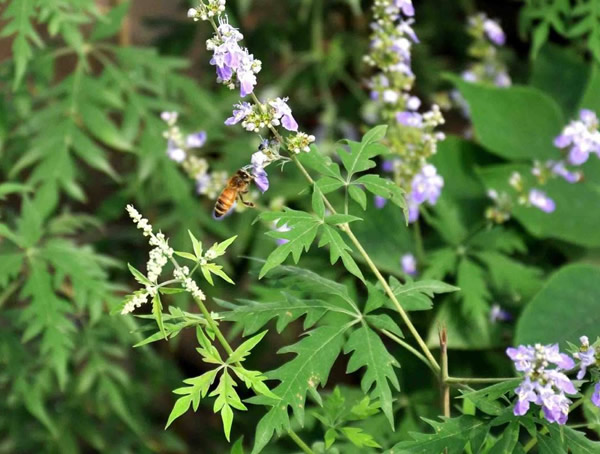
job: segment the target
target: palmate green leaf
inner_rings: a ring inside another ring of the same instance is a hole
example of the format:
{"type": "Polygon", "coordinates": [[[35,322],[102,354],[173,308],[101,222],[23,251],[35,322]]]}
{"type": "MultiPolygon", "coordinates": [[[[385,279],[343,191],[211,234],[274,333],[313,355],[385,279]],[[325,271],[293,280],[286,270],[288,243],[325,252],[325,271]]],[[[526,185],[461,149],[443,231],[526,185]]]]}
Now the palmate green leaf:
{"type": "MultiPolygon", "coordinates": [[[[432,280],[427,280],[413,281],[409,277],[404,284],[400,283],[395,277],[391,276],[389,280],[390,287],[404,309],[408,311],[427,310],[431,309],[433,304],[432,299],[436,294],[440,294],[459,291],[460,288],[450,285],[440,281],[432,280]]],[[[395,307],[388,301],[388,306],[395,310],[395,307]]]]}
{"type": "Polygon", "coordinates": [[[223,369],[219,382],[216,388],[211,392],[209,396],[216,396],[213,408],[214,413],[220,412],[222,419],[224,432],[227,440],[230,441],[230,435],[233,418],[233,412],[232,408],[243,411],[247,410],[247,407],[242,403],[240,398],[235,389],[236,383],[230,375],[228,369],[223,369]]]}
{"type": "Polygon", "coordinates": [[[158,291],[154,296],[152,302],[152,312],[155,318],[158,327],[160,332],[165,340],[168,340],[165,330],[162,317],[162,305],[158,291]]]}
{"type": "Polygon", "coordinates": [[[542,289],[529,303],[523,311],[518,321],[514,341],[515,345],[540,343],[544,344],[560,342],[561,347],[566,347],[566,342],[578,343],[578,338],[582,335],[587,335],[591,340],[600,335],[600,314],[597,308],[600,291],[600,268],[588,265],[568,265],[551,276],[542,289]]]}
{"type": "Polygon", "coordinates": [[[325,208],[323,198],[323,194],[316,183],[313,187],[312,202],[312,207],[316,215],[321,219],[323,219],[325,214],[325,208]]]}
{"type": "Polygon", "coordinates": [[[282,332],[288,324],[306,314],[304,325],[305,329],[312,327],[327,311],[328,307],[324,302],[317,300],[301,299],[285,293],[281,295],[281,300],[274,302],[260,302],[244,299],[237,300],[238,304],[230,303],[220,299],[215,299],[216,303],[225,308],[230,310],[222,313],[224,320],[238,322],[244,326],[243,335],[249,335],[255,333],[265,325],[273,318],[277,318],[276,329],[278,333],[282,332]]]}
{"type": "Polygon", "coordinates": [[[336,229],[328,225],[323,225],[321,239],[319,243],[319,248],[329,244],[330,252],[330,262],[333,266],[340,257],[346,269],[351,273],[363,281],[364,281],[364,277],[358,266],[348,251],[352,250],[345,242],[336,229]]]}
{"type": "Polygon", "coordinates": [[[216,377],[219,370],[215,369],[206,372],[200,376],[184,380],[184,383],[192,386],[182,387],[172,391],[176,394],[184,396],[176,401],[166,423],[165,429],[169,427],[173,421],[187,412],[192,404],[194,411],[197,411],[200,402],[207,394],[216,377]]]}
{"type": "Polygon", "coordinates": [[[461,390],[461,397],[472,402],[478,409],[487,414],[495,416],[501,415],[507,407],[508,403],[501,404],[498,400],[510,391],[513,391],[518,385],[521,380],[517,377],[516,379],[498,383],[476,391],[467,391],[461,390]]]}
{"type": "Polygon", "coordinates": [[[129,270],[139,284],[144,286],[148,285],[152,285],[151,281],[142,273],[130,264],[128,263],[127,265],[129,270]]]}
{"type": "Polygon", "coordinates": [[[440,280],[455,270],[458,259],[455,248],[443,248],[441,249],[435,250],[428,254],[428,265],[422,275],[424,279],[431,279],[440,280]]]}
{"type": "Polygon", "coordinates": [[[498,88],[467,82],[457,77],[452,77],[453,82],[468,102],[476,135],[483,146],[501,157],[512,159],[557,159],[559,155],[552,141],[561,131],[565,123],[561,110],[554,100],[542,92],[532,87],[516,86],[508,88],[498,88]]]}
{"type": "Polygon", "coordinates": [[[348,153],[342,150],[337,152],[348,174],[347,179],[349,182],[354,174],[368,170],[376,166],[375,162],[372,158],[387,151],[386,147],[378,143],[384,138],[387,130],[387,126],[381,125],[373,128],[364,135],[361,142],[357,142],[349,140],[345,141],[351,151],[348,153]]]}
{"type": "Polygon", "coordinates": [[[364,210],[366,210],[367,204],[367,198],[365,192],[361,187],[353,185],[348,186],[348,192],[350,196],[354,201],[358,203],[360,207],[364,210]]]}
{"type": "Polygon", "coordinates": [[[319,385],[324,386],[327,382],[329,373],[334,362],[340,353],[344,343],[344,333],[351,327],[351,323],[338,326],[321,326],[308,333],[304,338],[294,345],[283,348],[278,353],[295,353],[296,357],[277,369],[266,374],[269,379],[279,380],[281,383],[272,391],[282,399],[275,403],[262,397],[256,397],[248,400],[254,403],[270,403],[274,405],[269,411],[259,422],[257,426],[253,453],[259,453],[270,440],[276,430],[279,432],[291,426],[287,407],[291,407],[296,420],[302,425],[304,421],[304,412],[306,396],[310,389],[314,391],[319,385]]]}
{"type": "Polygon", "coordinates": [[[395,454],[429,454],[446,452],[449,454],[462,454],[466,445],[470,439],[474,437],[476,432],[487,429],[485,423],[472,416],[467,415],[463,415],[456,418],[448,418],[441,422],[430,420],[423,418],[425,422],[431,425],[434,429],[434,434],[410,433],[415,441],[404,441],[397,444],[390,450],[395,454]]]}
{"type": "Polygon", "coordinates": [[[127,14],[130,7],[130,3],[124,2],[111,9],[108,13],[103,15],[95,25],[90,37],[91,41],[99,41],[108,38],[117,34],[121,28],[121,26],[123,19],[127,14]]]}
{"type": "Polygon", "coordinates": [[[361,327],[352,332],[344,347],[344,353],[352,353],[347,368],[347,373],[354,372],[362,367],[366,367],[361,382],[361,387],[364,393],[369,393],[372,387],[371,397],[378,398],[382,409],[393,430],[394,426],[393,409],[393,397],[388,380],[398,392],[400,388],[394,367],[401,367],[393,356],[388,352],[380,337],[369,327],[364,322],[361,327]]]}
{"type": "Polygon", "coordinates": [[[91,103],[82,103],[79,107],[83,122],[93,136],[103,143],[115,149],[122,151],[131,151],[132,145],[128,142],[119,129],[110,119],[100,107],[91,103]]]}
{"type": "MultiPolygon", "coordinates": [[[[21,271],[21,267],[24,259],[24,254],[19,252],[0,254],[0,289],[4,288],[14,279],[18,276],[21,271]]],[[[0,236],[2,236],[1,231],[0,236]]]]}

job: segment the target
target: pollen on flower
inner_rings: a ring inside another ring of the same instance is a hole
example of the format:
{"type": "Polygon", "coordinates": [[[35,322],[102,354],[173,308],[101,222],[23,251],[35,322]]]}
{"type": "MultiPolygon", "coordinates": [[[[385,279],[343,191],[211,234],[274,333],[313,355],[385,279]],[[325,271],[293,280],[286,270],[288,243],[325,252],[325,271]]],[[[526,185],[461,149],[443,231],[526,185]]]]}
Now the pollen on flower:
{"type": "Polygon", "coordinates": [[[310,150],[310,144],[315,141],[315,136],[307,134],[302,132],[299,132],[294,135],[288,136],[287,141],[287,148],[292,152],[297,154],[303,151],[308,153],[310,150]]]}

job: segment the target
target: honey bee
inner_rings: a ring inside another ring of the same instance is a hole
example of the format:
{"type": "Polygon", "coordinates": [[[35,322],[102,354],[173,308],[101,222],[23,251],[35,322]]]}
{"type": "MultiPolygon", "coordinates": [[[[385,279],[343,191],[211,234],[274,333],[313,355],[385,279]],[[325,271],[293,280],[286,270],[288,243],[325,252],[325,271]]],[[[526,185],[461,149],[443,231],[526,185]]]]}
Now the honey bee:
{"type": "Polygon", "coordinates": [[[237,198],[247,207],[255,207],[254,203],[245,201],[244,202],[243,195],[249,193],[249,185],[254,179],[253,175],[244,169],[240,169],[229,179],[227,184],[219,196],[214,207],[214,217],[218,219],[222,217],[231,210],[237,198]]]}

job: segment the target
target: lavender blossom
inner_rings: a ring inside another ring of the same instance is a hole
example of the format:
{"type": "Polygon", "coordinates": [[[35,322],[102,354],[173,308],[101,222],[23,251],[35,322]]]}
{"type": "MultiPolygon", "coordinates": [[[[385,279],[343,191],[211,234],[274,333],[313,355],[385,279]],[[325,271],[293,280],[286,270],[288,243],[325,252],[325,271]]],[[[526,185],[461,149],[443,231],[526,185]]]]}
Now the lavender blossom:
{"type": "Polygon", "coordinates": [[[491,308],[489,317],[491,323],[505,322],[512,320],[512,316],[509,312],[505,310],[498,304],[494,304],[491,308]]]}
{"type": "Polygon", "coordinates": [[[522,345],[516,348],[507,348],[506,353],[514,361],[516,370],[524,373],[524,379],[515,390],[517,398],[513,411],[515,415],[524,415],[529,411],[531,403],[541,406],[545,417],[550,422],[555,422],[559,424],[565,424],[567,420],[570,401],[565,394],[575,394],[577,390],[571,381],[562,371],[571,369],[575,366],[573,359],[559,351],[558,344],[544,346],[537,343],[535,346],[526,346],[522,345]],[[548,368],[551,364],[557,366],[552,369],[548,368]]]}
{"type": "Polygon", "coordinates": [[[417,263],[415,258],[413,254],[408,253],[401,256],[401,264],[403,272],[407,274],[412,276],[416,275],[417,271],[417,263]]]}
{"type": "Polygon", "coordinates": [[[437,169],[431,164],[427,164],[422,169],[413,179],[411,186],[410,199],[419,204],[426,202],[432,205],[436,204],[437,200],[441,194],[441,190],[444,184],[443,178],[437,174],[437,169]]]}
{"type": "Polygon", "coordinates": [[[200,131],[195,133],[191,134],[186,137],[186,146],[189,148],[199,148],[203,147],[206,141],[207,137],[207,135],[205,131],[200,131]]]}
{"type": "Polygon", "coordinates": [[[182,163],[186,159],[187,155],[184,149],[177,146],[174,140],[168,140],[167,145],[167,154],[170,159],[178,163],[182,163]]]}
{"type": "Polygon", "coordinates": [[[374,204],[377,209],[382,209],[387,203],[387,199],[381,196],[375,195],[374,198],[374,204]]]}
{"type": "Polygon", "coordinates": [[[586,109],[581,109],[579,115],[579,119],[572,121],[565,127],[560,135],[555,138],[554,143],[556,147],[561,148],[571,147],[568,153],[568,160],[571,165],[581,165],[587,161],[591,153],[595,153],[600,158],[600,139],[599,122],[596,115],[593,111],[586,109]]]}
{"type": "Polygon", "coordinates": [[[594,389],[594,391],[591,397],[591,400],[594,405],[598,407],[600,407],[600,383],[596,383],[594,389]]]}
{"type": "Polygon", "coordinates": [[[287,103],[288,98],[277,98],[269,102],[269,105],[275,109],[274,115],[275,119],[280,120],[283,127],[289,131],[294,131],[295,133],[298,129],[298,124],[294,118],[291,109],[287,103]]]}
{"type": "Polygon", "coordinates": [[[234,106],[233,115],[225,120],[225,125],[234,125],[240,122],[246,118],[253,110],[253,105],[247,102],[240,102],[234,106]]]}
{"type": "Polygon", "coordinates": [[[483,25],[483,29],[486,35],[490,41],[499,46],[501,46],[505,44],[506,37],[503,31],[498,22],[491,19],[485,19],[483,25]]]}
{"type": "Polygon", "coordinates": [[[547,213],[552,213],[555,209],[555,202],[550,198],[542,191],[538,189],[531,189],[528,196],[528,200],[531,205],[536,207],[547,213]]]}
{"type": "Polygon", "coordinates": [[[573,354],[574,357],[580,361],[580,369],[577,375],[577,379],[579,380],[583,379],[589,366],[596,364],[596,351],[594,347],[590,345],[589,340],[587,336],[581,336],[580,339],[581,344],[580,351],[573,354]]]}
{"type": "Polygon", "coordinates": [[[268,176],[264,168],[258,167],[254,167],[253,170],[254,181],[256,185],[263,193],[269,189],[269,183],[268,176]]]}

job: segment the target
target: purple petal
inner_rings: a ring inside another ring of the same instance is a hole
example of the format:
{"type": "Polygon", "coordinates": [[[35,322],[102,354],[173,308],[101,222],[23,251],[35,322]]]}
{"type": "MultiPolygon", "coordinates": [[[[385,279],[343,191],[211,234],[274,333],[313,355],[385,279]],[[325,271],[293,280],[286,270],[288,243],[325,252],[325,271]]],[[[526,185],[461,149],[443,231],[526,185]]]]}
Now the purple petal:
{"type": "Polygon", "coordinates": [[[287,114],[289,115],[284,115],[282,118],[282,126],[289,131],[297,131],[298,129],[298,124],[294,118],[291,114],[287,114]]]}

